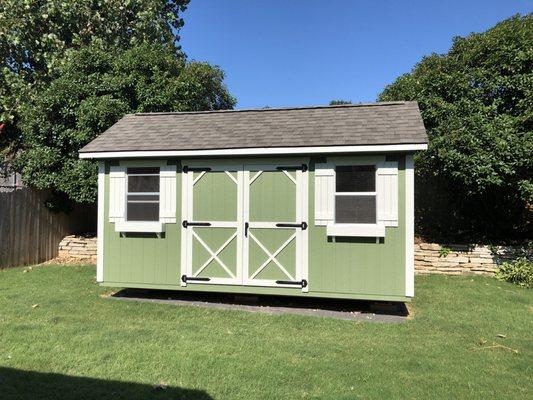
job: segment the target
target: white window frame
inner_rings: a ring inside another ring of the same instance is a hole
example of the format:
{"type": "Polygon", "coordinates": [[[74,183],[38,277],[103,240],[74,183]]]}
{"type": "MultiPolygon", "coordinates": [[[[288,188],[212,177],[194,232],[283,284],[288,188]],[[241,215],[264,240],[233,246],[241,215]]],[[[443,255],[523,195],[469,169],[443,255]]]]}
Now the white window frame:
{"type": "Polygon", "coordinates": [[[336,158],[328,158],[328,163],[331,163],[334,173],[334,186],[335,190],[333,194],[333,221],[327,224],[327,235],[330,236],[369,237],[385,237],[385,225],[378,222],[378,195],[377,191],[378,173],[379,164],[385,161],[385,157],[370,157],[346,158],[342,157],[336,158]],[[376,204],[376,223],[339,223],[335,222],[336,215],[335,204],[337,195],[374,195],[376,204]],[[374,192],[336,192],[337,176],[336,169],[340,166],[374,166],[375,182],[374,192]]]}
{"type": "Polygon", "coordinates": [[[377,187],[377,180],[378,178],[377,173],[378,165],[374,163],[369,163],[360,165],[359,164],[347,165],[335,165],[334,170],[334,183],[335,187],[333,207],[333,216],[335,225],[374,225],[371,223],[344,223],[336,221],[336,202],[337,196],[353,196],[351,197],[360,196],[358,197],[367,196],[374,196],[375,208],[375,220],[374,224],[377,224],[378,212],[377,187]],[[336,192],[337,184],[337,168],[343,166],[370,166],[374,168],[374,192],[336,192]]]}
{"type": "MultiPolygon", "coordinates": [[[[124,211],[123,218],[115,221],[115,231],[122,233],[155,233],[160,234],[165,232],[165,223],[175,223],[175,217],[173,221],[159,217],[158,221],[127,221],[127,194],[134,194],[134,192],[130,193],[128,191],[128,179],[127,168],[159,168],[159,172],[158,176],[161,178],[162,169],[168,164],[166,160],[155,161],[153,160],[124,160],[120,162],[120,167],[124,168],[125,172],[125,186],[123,202],[124,206],[124,211]]],[[[159,207],[161,212],[161,184],[160,182],[159,201],[159,207]]],[[[148,194],[147,192],[143,192],[143,194],[148,194]]]]}
{"type": "Polygon", "coordinates": [[[139,167],[128,167],[126,170],[126,179],[125,212],[125,222],[131,223],[144,222],[142,223],[151,222],[159,222],[159,213],[161,205],[160,206],[161,200],[160,196],[161,190],[160,186],[158,192],[129,192],[129,180],[130,176],[157,176],[159,184],[161,171],[160,167],[151,167],[141,166],[139,167]],[[158,220],[134,221],[128,220],[128,203],[152,203],[150,204],[157,203],[158,205],[158,220]],[[129,168],[157,168],[159,172],[155,173],[127,173],[129,168]],[[137,196],[153,196],[157,195],[159,200],[155,201],[156,200],[148,201],[150,200],[143,201],[139,200],[135,201],[129,201],[128,198],[130,195],[137,196]]]}

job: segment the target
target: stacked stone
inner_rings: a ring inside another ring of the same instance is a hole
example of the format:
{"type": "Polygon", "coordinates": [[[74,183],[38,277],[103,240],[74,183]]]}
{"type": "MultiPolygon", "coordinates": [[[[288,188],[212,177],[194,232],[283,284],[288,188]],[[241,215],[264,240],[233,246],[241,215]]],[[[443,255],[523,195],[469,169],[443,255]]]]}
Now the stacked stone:
{"type": "Polygon", "coordinates": [[[62,240],[59,245],[59,254],[58,254],[60,258],[69,258],[90,259],[94,261],[96,260],[97,250],[97,241],[96,237],[88,237],[72,235],[68,235],[62,240]]]}
{"type": "Polygon", "coordinates": [[[415,244],[415,272],[421,274],[441,274],[458,275],[470,273],[471,274],[494,274],[501,263],[506,261],[510,261],[518,257],[521,252],[521,248],[509,246],[480,246],[458,245],[443,245],[432,243],[415,244]]]}

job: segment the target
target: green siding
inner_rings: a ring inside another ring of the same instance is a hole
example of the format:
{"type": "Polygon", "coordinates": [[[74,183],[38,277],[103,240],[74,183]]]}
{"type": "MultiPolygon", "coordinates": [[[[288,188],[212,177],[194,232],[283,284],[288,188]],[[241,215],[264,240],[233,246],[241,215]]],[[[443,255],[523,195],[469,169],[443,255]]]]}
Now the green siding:
{"type": "MultiPolygon", "coordinates": [[[[127,237],[121,237],[120,233],[114,231],[114,223],[109,223],[109,162],[106,166],[105,189],[104,236],[104,282],[111,282],[159,284],[167,285],[171,283],[179,285],[180,269],[180,245],[181,237],[179,224],[165,224],[165,232],[160,239],[154,234],[127,234],[127,237]]],[[[181,175],[177,174],[177,207],[180,211],[181,201],[181,175]]]]}
{"type": "MultiPolygon", "coordinates": [[[[264,171],[250,186],[250,221],[259,222],[286,221],[295,221],[296,212],[295,209],[296,187],[294,183],[282,172],[278,171],[264,171]]],[[[255,174],[252,171],[251,175],[255,174]]]]}
{"type": "MultiPolygon", "coordinates": [[[[399,226],[386,228],[386,237],[377,244],[375,238],[327,238],[325,227],[314,226],[314,168],[311,162],[309,174],[309,293],[302,293],[300,289],[211,285],[192,284],[186,287],[180,287],[180,264],[181,174],[177,174],[177,224],[165,224],[165,235],[159,238],[152,234],[129,234],[125,237],[114,231],[114,224],[108,220],[109,162],[106,167],[105,192],[104,259],[104,286],[137,287],[200,291],[270,294],[403,301],[409,299],[405,297],[405,183],[404,159],[402,155],[399,165],[398,183],[399,191],[399,226]]],[[[216,216],[218,220],[235,220],[233,200],[224,200],[223,211],[217,210],[218,199],[210,198],[210,217],[216,216]]],[[[252,189],[251,200],[263,201],[265,208],[279,219],[279,213],[269,209],[273,205],[266,192],[254,194],[252,189]]],[[[232,197],[231,185],[235,184],[228,178],[226,183],[204,181],[204,183],[224,185],[223,198],[228,199],[232,197]]],[[[281,258],[285,263],[290,264],[294,251],[290,246],[281,258]]],[[[259,251],[254,258],[254,264],[261,264],[266,258],[266,254],[261,262],[259,251]]],[[[234,258],[231,247],[225,256],[228,262],[234,258]]],[[[269,250],[273,250],[280,238],[273,238],[269,250]]],[[[276,158],[269,162],[283,164],[283,158],[276,158]]],[[[263,278],[279,278],[269,271],[263,278]]],[[[283,183],[272,181],[272,187],[282,187],[283,183]]],[[[223,238],[210,238],[214,242],[219,242],[223,238]]],[[[295,219],[287,213],[286,217],[289,221],[295,219]]],[[[277,179],[273,174],[265,179],[277,179]]],[[[203,190],[200,185],[197,190],[203,190]]]]}
{"type": "MultiPolygon", "coordinates": [[[[220,171],[206,172],[196,183],[193,187],[194,194],[193,197],[193,215],[195,221],[236,221],[237,217],[237,186],[225,172],[220,171]],[[213,197],[213,193],[218,194],[213,197]]],[[[199,173],[194,173],[196,179],[199,173]]]]}

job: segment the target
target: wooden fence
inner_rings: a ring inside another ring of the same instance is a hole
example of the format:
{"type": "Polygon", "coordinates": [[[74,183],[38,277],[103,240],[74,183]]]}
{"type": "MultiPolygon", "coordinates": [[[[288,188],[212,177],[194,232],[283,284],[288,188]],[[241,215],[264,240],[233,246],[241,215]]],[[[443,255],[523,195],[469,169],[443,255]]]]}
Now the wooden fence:
{"type": "Polygon", "coordinates": [[[46,193],[41,192],[16,184],[12,186],[1,185],[0,190],[0,268],[23,265],[36,264],[56,257],[58,253],[58,245],[65,236],[72,233],[78,233],[95,229],[96,216],[95,207],[81,207],[68,214],[51,212],[45,207],[44,202],[47,197],[46,193]]]}

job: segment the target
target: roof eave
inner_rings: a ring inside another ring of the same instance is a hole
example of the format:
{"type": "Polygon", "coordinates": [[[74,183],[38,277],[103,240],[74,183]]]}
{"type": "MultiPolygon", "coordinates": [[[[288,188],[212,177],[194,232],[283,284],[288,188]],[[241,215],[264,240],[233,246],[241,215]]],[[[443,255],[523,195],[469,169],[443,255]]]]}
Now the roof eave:
{"type": "Polygon", "coordinates": [[[81,159],[114,159],[137,158],[151,158],[158,157],[162,158],[173,157],[217,156],[245,156],[268,155],[320,154],[351,153],[372,153],[395,152],[409,152],[422,151],[427,149],[427,143],[414,143],[412,144],[391,144],[369,145],[326,146],[298,147],[272,147],[250,148],[207,149],[187,150],[147,150],[125,151],[86,151],[78,153],[81,159]]]}

